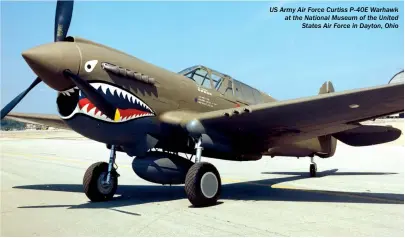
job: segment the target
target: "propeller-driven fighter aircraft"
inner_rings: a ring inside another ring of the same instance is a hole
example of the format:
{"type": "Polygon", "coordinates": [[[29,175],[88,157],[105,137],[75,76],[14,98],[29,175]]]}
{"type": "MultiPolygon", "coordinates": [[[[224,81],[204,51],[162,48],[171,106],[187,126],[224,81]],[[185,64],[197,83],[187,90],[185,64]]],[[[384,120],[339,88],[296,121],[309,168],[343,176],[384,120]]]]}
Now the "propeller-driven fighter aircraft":
{"type": "Polygon", "coordinates": [[[109,162],[98,162],[88,168],[83,177],[84,192],[91,201],[106,201],[113,197],[117,188],[119,175],[114,165],[117,150],[133,157],[133,170],[139,176],[148,181],[160,184],[184,184],[187,197],[194,206],[204,206],[216,204],[221,192],[221,179],[217,169],[212,164],[200,161],[203,156],[226,160],[243,161],[259,160],[263,156],[311,157],[310,176],[316,176],[317,167],[313,160],[314,156],[329,158],[335,154],[337,139],[351,146],[367,146],[393,141],[400,136],[401,130],[390,127],[362,125],[363,121],[404,111],[404,83],[398,83],[335,93],[331,82],[324,83],[319,90],[319,95],[292,100],[280,101],[227,75],[201,65],[188,68],[178,73],[171,72],[109,47],[82,38],[67,36],[73,9],[73,1],[57,1],[54,42],[30,49],[22,53],[23,58],[38,76],[30,86],[1,110],[1,117],[44,124],[60,128],[69,128],[86,137],[105,144],[111,150],[109,162]],[[9,113],[23,98],[26,94],[41,81],[58,92],[56,100],[59,116],[18,113],[9,113]],[[178,153],[195,156],[195,162],[190,158],[179,157],[178,153]]]}

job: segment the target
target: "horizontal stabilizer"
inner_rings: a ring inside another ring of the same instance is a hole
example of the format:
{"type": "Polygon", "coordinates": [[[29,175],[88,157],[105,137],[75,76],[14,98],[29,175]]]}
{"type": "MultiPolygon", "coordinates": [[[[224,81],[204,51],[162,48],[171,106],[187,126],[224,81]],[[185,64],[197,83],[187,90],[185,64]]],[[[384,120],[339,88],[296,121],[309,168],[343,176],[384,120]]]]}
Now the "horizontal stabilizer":
{"type": "Polygon", "coordinates": [[[352,129],[333,134],[334,137],[344,143],[353,146],[367,146],[385,143],[393,141],[400,137],[402,133],[399,129],[388,126],[380,126],[366,125],[362,125],[362,126],[352,129]]]}

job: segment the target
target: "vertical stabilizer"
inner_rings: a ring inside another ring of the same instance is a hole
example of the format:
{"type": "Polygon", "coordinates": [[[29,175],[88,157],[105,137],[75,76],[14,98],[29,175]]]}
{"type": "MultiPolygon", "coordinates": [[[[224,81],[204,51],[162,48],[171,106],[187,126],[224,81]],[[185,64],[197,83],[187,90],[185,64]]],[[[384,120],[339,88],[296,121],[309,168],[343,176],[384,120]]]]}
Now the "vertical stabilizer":
{"type": "Polygon", "coordinates": [[[319,92],[319,94],[322,94],[334,92],[334,88],[332,82],[328,81],[327,81],[320,87],[319,92]]]}

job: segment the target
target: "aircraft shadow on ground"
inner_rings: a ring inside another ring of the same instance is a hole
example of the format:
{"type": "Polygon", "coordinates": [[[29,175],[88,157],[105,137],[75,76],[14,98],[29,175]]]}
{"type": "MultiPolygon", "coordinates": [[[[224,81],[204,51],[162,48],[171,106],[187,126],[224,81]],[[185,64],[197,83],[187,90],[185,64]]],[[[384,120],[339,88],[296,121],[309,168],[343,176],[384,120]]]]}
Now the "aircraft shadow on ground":
{"type": "MultiPolygon", "coordinates": [[[[357,203],[392,204],[404,204],[404,194],[381,193],[361,192],[342,192],[319,190],[311,190],[294,188],[272,187],[274,185],[285,182],[295,181],[308,178],[308,173],[283,172],[271,173],[265,172],[262,174],[279,174],[294,175],[289,177],[267,179],[229,184],[223,184],[219,205],[227,200],[267,201],[306,202],[357,203]]],[[[186,198],[184,186],[141,185],[119,185],[116,197],[108,202],[90,202],[82,204],[61,205],[22,206],[18,208],[47,208],[66,207],[70,209],[90,208],[104,208],[113,210],[124,213],[135,215],[140,214],[123,211],[116,209],[118,207],[130,206],[156,202],[161,202],[177,200],[186,198]]],[[[81,184],[43,184],[39,185],[35,185],[17,186],[12,188],[35,190],[83,193],[83,188],[81,184]]],[[[328,170],[330,171],[318,172],[319,177],[330,175],[387,175],[396,173],[356,173],[352,172],[336,173],[337,170],[328,170]]]]}
{"type": "MultiPolygon", "coordinates": [[[[336,176],[353,175],[353,176],[358,175],[389,175],[396,174],[398,173],[386,172],[338,172],[337,173],[338,169],[333,169],[329,170],[326,170],[321,172],[317,172],[316,175],[318,177],[332,176],[336,176]]],[[[282,175],[290,175],[297,176],[308,177],[308,172],[262,172],[262,174],[282,175]]]]}

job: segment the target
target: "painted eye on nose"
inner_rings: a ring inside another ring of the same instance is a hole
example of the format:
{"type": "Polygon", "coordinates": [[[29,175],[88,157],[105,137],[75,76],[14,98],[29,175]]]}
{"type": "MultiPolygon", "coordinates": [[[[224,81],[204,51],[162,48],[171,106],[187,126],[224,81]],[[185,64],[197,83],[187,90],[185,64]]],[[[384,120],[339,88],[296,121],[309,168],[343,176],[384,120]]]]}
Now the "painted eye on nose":
{"type": "Polygon", "coordinates": [[[92,61],[87,61],[85,64],[85,71],[89,73],[92,72],[96,65],[97,65],[98,61],[99,60],[90,60],[92,61]]]}

